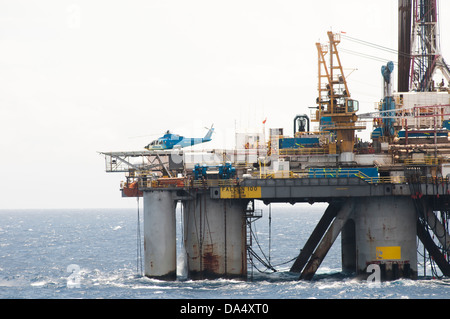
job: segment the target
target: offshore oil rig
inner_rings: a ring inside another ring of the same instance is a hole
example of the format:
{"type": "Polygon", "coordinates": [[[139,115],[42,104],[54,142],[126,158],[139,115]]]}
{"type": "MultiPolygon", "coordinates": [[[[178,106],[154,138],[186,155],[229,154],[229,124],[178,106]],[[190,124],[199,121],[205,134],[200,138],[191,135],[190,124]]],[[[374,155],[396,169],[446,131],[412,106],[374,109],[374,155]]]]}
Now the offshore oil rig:
{"type": "Polygon", "coordinates": [[[317,43],[318,63],[318,93],[316,103],[309,114],[300,114],[293,119],[293,136],[285,135],[283,128],[271,128],[266,141],[266,133],[236,133],[235,149],[196,151],[167,141],[180,141],[180,137],[167,134],[165,138],[150,144],[158,147],[132,152],[101,152],[105,156],[106,172],[124,172],[127,180],[121,183],[122,197],[143,197],[144,215],[144,272],[146,276],[166,280],[176,280],[176,204],[181,203],[183,218],[183,243],[185,249],[188,279],[218,278],[247,278],[247,262],[251,252],[248,227],[261,216],[255,208],[255,201],[269,203],[329,203],[328,207],[291,266],[291,272],[298,273],[300,279],[311,280],[333,243],[341,235],[342,271],[368,277],[367,266],[379,264],[382,280],[418,277],[417,243],[419,239],[444,276],[450,276],[450,236],[449,232],[450,204],[450,84],[450,71],[439,51],[437,0],[399,0],[398,89],[394,93],[392,79],[395,68],[392,62],[382,66],[380,75],[384,83],[384,95],[372,113],[359,114],[359,102],[353,98],[342,67],[338,49],[343,34],[328,32],[328,44],[317,43]],[[365,130],[368,122],[373,124],[370,143],[356,139],[356,131],[365,130]],[[434,81],[438,72],[442,74],[442,83],[434,81]]]}

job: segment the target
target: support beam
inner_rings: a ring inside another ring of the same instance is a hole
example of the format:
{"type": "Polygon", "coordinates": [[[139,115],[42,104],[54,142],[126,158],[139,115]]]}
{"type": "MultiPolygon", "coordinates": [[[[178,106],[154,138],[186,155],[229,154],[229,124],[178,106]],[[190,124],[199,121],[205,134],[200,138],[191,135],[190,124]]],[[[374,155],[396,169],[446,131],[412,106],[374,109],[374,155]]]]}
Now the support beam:
{"type": "Polygon", "coordinates": [[[353,199],[348,199],[339,211],[331,226],[329,228],[316,250],[314,252],[305,268],[301,274],[300,279],[305,280],[311,280],[325,257],[331,247],[341,231],[344,226],[351,215],[353,211],[355,203],[353,199]]]}
{"type": "Polygon", "coordinates": [[[331,202],[317,225],[298,256],[291,268],[290,271],[296,273],[301,273],[307,262],[310,257],[319,243],[321,239],[341,208],[341,203],[331,202]]]}
{"type": "MultiPolygon", "coordinates": [[[[127,172],[129,169],[139,170],[139,167],[138,167],[126,160],[119,156],[112,156],[111,154],[111,159],[115,159],[126,165],[128,168],[127,172]]],[[[112,167],[111,170],[112,171],[113,171],[112,167]]]]}
{"type": "Polygon", "coordinates": [[[166,166],[161,159],[158,153],[156,153],[156,156],[160,164],[163,169],[167,174],[170,179],[172,176],[170,172],[166,166]]]}

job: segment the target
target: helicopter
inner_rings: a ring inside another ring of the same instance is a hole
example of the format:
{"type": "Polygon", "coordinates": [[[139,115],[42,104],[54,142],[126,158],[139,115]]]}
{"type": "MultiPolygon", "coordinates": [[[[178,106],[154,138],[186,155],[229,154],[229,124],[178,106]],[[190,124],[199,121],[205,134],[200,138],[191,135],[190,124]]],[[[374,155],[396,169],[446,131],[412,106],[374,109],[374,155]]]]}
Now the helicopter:
{"type": "Polygon", "coordinates": [[[188,138],[175,134],[173,134],[169,131],[166,132],[165,135],[153,141],[146,146],[145,145],[145,149],[152,151],[159,150],[164,150],[177,149],[195,145],[211,141],[214,129],[212,125],[208,130],[207,134],[202,138],[188,138]]]}

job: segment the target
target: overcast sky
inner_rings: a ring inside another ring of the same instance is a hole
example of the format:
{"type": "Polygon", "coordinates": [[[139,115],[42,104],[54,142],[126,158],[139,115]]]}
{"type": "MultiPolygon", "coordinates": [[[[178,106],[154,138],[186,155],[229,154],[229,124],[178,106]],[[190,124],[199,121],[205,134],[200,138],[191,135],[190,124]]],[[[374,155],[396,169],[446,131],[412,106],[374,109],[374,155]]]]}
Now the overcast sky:
{"type": "MultiPolygon", "coordinates": [[[[121,199],[118,186],[124,175],[104,173],[104,159],[97,151],[140,150],[153,139],[168,130],[190,137],[202,137],[206,132],[205,127],[214,123],[216,133],[208,148],[234,147],[234,130],[255,127],[260,129],[262,120],[267,118],[266,128],[284,128],[286,134],[292,134],[292,120],[296,114],[309,113],[308,107],[314,106],[317,95],[317,54],[315,42],[327,42],[327,31],[344,32],[351,37],[397,49],[397,0],[297,1],[231,0],[223,1],[204,0],[124,1],[0,0],[0,146],[1,150],[0,181],[0,208],[90,208],[135,207],[136,199],[121,199]]],[[[341,52],[341,58],[346,72],[352,97],[360,101],[362,112],[370,112],[382,96],[380,69],[384,62],[341,52]]],[[[395,60],[397,56],[343,39],[339,48],[360,52],[387,60],[395,60]]],[[[450,61],[450,22],[441,21],[443,57],[450,61]]],[[[441,1],[441,17],[450,18],[450,1],[441,1]]]]}

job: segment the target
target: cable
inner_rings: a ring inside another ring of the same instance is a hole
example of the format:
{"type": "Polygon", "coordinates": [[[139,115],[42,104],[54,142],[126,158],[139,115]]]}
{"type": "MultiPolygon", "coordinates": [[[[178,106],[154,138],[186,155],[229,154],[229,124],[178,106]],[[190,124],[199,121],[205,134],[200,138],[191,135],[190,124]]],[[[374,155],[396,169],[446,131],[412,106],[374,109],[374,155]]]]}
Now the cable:
{"type": "MultiPolygon", "coordinates": [[[[402,58],[402,57],[410,59],[412,57],[410,52],[406,53],[387,47],[374,43],[359,39],[355,38],[342,34],[341,37],[346,40],[362,45],[392,54],[396,54],[397,58],[402,58]]],[[[366,54],[346,49],[340,49],[340,50],[347,53],[361,57],[370,59],[381,62],[388,62],[393,60],[366,54]]],[[[392,61],[397,65],[398,65],[398,62],[392,61]]]]}
{"type": "Polygon", "coordinates": [[[271,204],[269,204],[269,265],[271,262],[271,245],[272,237],[271,239],[272,227],[272,223],[271,208],[271,204]]]}
{"type": "MultiPolygon", "coordinates": [[[[420,180],[416,174],[409,176],[409,180],[408,182],[413,201],[418,217],[419,222],[424,229],[425,232],[429,232],[431,231],[435,234],[436,223],[432,228],[428,222],[428,216],[424,210],[423,206],[420,202],[420,180]]],[[[428,252],[428,259],[426,256],[427,251],[424,245],[424,252],[423,256],[418,250],[417,252],[419,255],[424,257],[424,274],[425,276],[427,262],[429,261],[430,266],[432,275],[434,278],[441,279],[445,277],[443,274],[439,274],[436,265],[434,258],[428,252]]],[[[448,257],[446,253],[445,247],[442,247],[438,239],[438,243],[434,243],[437,247],[443,255],[448,257]]],[[[437,193],[438,189],[434,189],[439,185],[432,183],[433,190],[433,194],[437,193]]],[[[433,207],[437,207],[436,197],[432,203],[433,207]]],[[[437,216],[433,213],[436,219],[435,222],[438,220],[437,216]]],[[[434,242],[435,237],[433,234],[432,238],[434,242]]],[[[443,228],[446,228],[446,222],[443,228]]],[[[446,229],[443,230],[446,232],[446,229]]]]}
{"type": "MultiPolygon", "coordinates": [[[[346,53],[347,53],[361,57],[371,59],[380,62],[386,63],[392,61],[392,60],[374,56],[366,54],[359,52],[341,48],[340,51],[346,53]]],[[[397,65],[398,65],[398,62],[394,62],[396,61],[392,62],[397,65]]]]}
{"type": "MultiPolygon", "coordinates": [[[[248,247],[248,252],[255,258],[263,265],[268,269],[273,270],[271,271],[276,272],[278,271],[274,268],[260,257],[251,247],[248,247]]],[[[253,265],[259,272],[263,272],[261,271],[253,264],[253,265]]]]}
{"type": "MultiPolygon", "coordinates": [[[[247,248],[249,256],[249,260],[251,264],[258,272],[263,273],[267,273],[267,270],[271,270],[272,272],[276,272],[278,271],[275,267],[281,266],[290,263],[295,260],[296,260],[297,256],[287,261],[274,265],[271,262],[270,254],[268,258],[266,254],[265,254],[259,242],[258,236],[257,235],[253,230],[253,228],[249,227],[250,232],[252,237],[255,241],[262,255],[262,257],[257,254],[250,245],[247,248]],[[261,263],[267,269],[264,271],[261,270],[254,264],[252,256],[253,257],[261,263]]],[[[269,221],[269,232],[270,234],[271,232],[271,221],[269,221]]],[[[269,248],[270,246],[271,237],[269,240],[269,248]]],[[[269,234],[269,238],[271,235],[269,234]]]]}
{"type": "Polygon", "coordinates": [[[383,46],[373,43],[355,38],[345,35],[341,35],[342,38],[350,41],[377,49],[383,51],[393,54],[395,54],[401,57],[405,57],[410,58],[412,54],[408,53],[404,53],[394,49],[383,46]]]}
{"type": "Polygon", "coordinates": [[[140,222],[139,195],[138,193],[137,200],[137,262],[136,267],[137,275],[142,276],[143,271],[142,258],[142,250],[141,239],[140,222]]]}
{"type": "MultiPolygon", "coordinates": [[[[253,229],[249,229],[251,230],[251,234],[252,236],[255,240],[259,249],[264,257],[266,262],[264,262],[264,263],[268,269],[273,269],[271,270],[276,271],[270,264],[270,262],[267,257],[262,248],[260,244],[257,236],[253,231],[253,229]]],[[[252,251],[254,250],[250,247],[250,248],[252,251]]],[[[262,259],[258,256],[258,258],[262,259]]]]}

